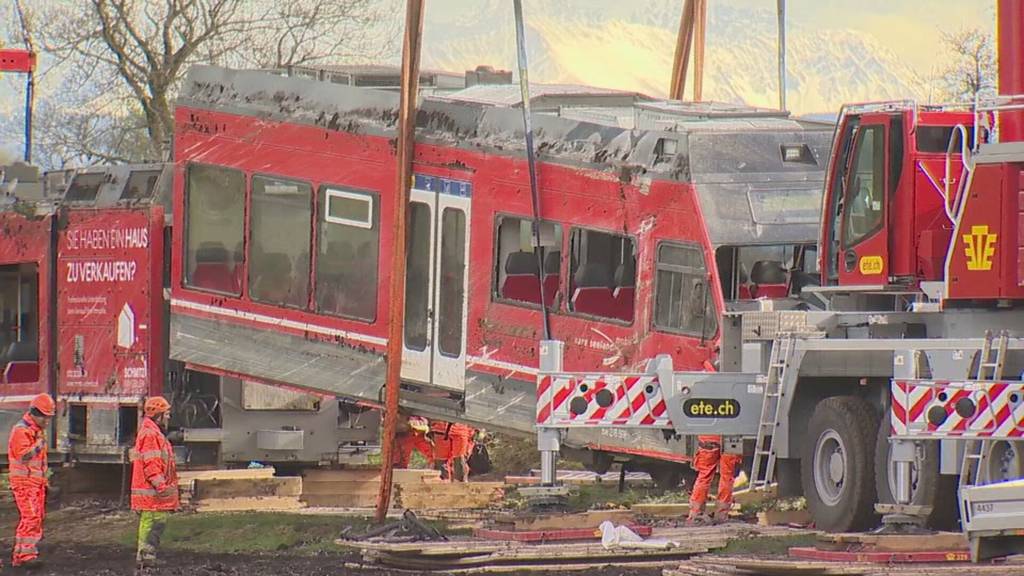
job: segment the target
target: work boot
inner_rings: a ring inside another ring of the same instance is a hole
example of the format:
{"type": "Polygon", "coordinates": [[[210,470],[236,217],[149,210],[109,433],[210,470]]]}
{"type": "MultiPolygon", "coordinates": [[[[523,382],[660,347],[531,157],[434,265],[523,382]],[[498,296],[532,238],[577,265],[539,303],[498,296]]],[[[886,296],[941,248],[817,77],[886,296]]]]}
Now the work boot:
{"type": "Polygon", "coordinates": [[[43,563],[40,559],[37,558],[12,566],[15,570],[29,572],[37,570],[43,567],[43,563]]]}
{"type": "Polygon", "coordinates": [[[731,510],[731,506],[721,506],[723,507],[717,508],[713,516],[713,520],[715,524],[721,524],[726,523],[730,521],[729,513],[731,510]]]}
{"type": "Polygon", "coordinates": [[[701,513],[691,513],[686,520],[685,525],[689,527],[702,526],[706,526],[711,524],[711,518],[707,514],[701,513]]]}

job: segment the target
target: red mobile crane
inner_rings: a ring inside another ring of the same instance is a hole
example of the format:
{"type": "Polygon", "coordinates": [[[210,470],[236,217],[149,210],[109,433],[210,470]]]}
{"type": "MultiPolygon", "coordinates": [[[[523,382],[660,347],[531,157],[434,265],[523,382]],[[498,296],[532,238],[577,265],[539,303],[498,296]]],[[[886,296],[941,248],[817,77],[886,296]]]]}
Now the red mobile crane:
{"type": "Polygon", "coordinates": [[[1024,477],[1024,248],[1024,31],[1024,4],[1010,0],[998,3],[1000,99],[972,107],[920,106],[908,101],[844,105],[835,131],[824,189],[818,255],[821,276],[813,280],[794,267],[787,274],[792,303],[766,302],[757,310],[727,312],[722,319],[720,374],[673,372],[670,358],[654,358],[643,373],[570,372],[563,369],[559,342],[543,343],[538,408],[542,450],[557,450],[561,430],[592,427],[654,427],[676,434],[721,433],[737,452],[747,439],[753,447],[752,485],[761,488],[777,478],[782,495],[805,495],[817,527],[839,532],[874,527],[881,512],[889,524],[924,520],[934,526],[949,526],[955,517],[957,481],[966,484],[1024,477]],[[609,390],[602,407],[598,389],[609,390]],[[637,399],[620,407],[617,399],[637,399]]]}

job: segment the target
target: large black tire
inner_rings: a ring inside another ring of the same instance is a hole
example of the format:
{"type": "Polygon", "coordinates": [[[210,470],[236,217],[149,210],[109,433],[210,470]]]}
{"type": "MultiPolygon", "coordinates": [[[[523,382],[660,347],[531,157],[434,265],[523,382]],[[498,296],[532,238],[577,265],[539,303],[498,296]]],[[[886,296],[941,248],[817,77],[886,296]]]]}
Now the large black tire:
{"type": "Polygon", "coordinates": [[[983,461],[980,477],[981,482],[987,484],[1024,478],[1024,441],[992,441],[983,461]]]}
{"type": "Polygon", "coordinates": [[[879,417],[866,401],[852,396],[829,397],[818,403],[810,420],[802,451],[801,468],[801,482],[810,512],[817,528],[831,532],[842,532],[863,530],[876,526],[879,520],[874,510],[876,496],[874,469],[875,439],[879,417]]]}
{"type": "MultiPolygon", "coordinates": [[[[957,477],[953,475],[940,475],[940,442],[929,441],[920,443],[916,450],[921,457],[912,466],[912,484],[911,505],[932,506],[932,511],[927,519],[928,527],[939,530],[950,530],[954,528],[958,512],[956,492],[957,488],[957,477]]],[[[895,471],[890,460],[891,445],[889,441],[890,423],[887,419],[882,419],[878,427],[875,450],[875,479],[878,502],[886,504],[894,503],[895,471]]]]}

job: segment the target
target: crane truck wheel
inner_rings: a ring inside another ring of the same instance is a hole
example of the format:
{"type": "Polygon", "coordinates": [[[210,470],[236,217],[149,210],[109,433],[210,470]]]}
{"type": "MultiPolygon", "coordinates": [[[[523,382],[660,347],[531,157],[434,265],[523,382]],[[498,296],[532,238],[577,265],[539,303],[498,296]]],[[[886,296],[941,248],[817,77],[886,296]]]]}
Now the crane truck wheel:
{"type": "MultiPolygon", "coordinates": [[[[956,492],[957,486],[957,476],[940,474],[940,442],[929,441],[918,444],[916,461],[911,466],[911,505],[932,506],[932,511],[926,520],[930,528],[941,530],[949,530],[954,528],[958,512],[956,492]]],[[[876,441],[874,469],[878,502],[885,504],[895,503],[895,464],[891,457],[891,448],[889,436],[891,426],[888,418],[883,418],[879,423],[876,441]]]]}
{"type": "Polygon", "coordinates": [[[809,509],[817,527],[828,532],[843,532],[861,530],[876,526],[878,518],[874,511],[876,495],[874,471],[875,439],[879,417],[867,402],[855,396],[838,396],[824,399],[817,404],[809,422],[801,457],[801,483],[809,509]]]}
{"type": "Polygon", "coordinates": [[[983,483],[993,483],[1024,478],[1024,442],[999,440],[991,442],[985,455],[980,476],[983,483]]]}

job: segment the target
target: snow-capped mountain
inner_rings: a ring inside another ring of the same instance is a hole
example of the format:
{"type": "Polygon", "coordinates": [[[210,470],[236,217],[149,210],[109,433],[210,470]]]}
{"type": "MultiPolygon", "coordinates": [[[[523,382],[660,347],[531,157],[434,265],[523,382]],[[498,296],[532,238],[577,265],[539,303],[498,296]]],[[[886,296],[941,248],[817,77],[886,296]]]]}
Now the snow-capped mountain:
{"type": "MultiPolygon", "coordinates": [[[[667,94],[681,3],[677,0],[653,0],[631,8],[630,3],[615,3],[614,9],[587,10],[588,3],[574,0],[555,2],[526,2],[527,43],[532,81],[574,83],[635,90],[657,96],[667,94]]],[[[869,34],[842,28],[841,21],[833,28],[812,28],[790,22],[787,33],[788,107],[796,113],[833,112],[844,102],[902,98],[927,98],[926,82],[900,56],[869,34]]],[[[777,103],[776,18],[773,9],[744,9],[725,2],[710,2],[709,9],[703,98],[774,107],[777,103]]],[[[433,20],[425,30],[423,66],[460,72],[482,64],[514,69],[516,62],[512,3],[490,0],[481,2],[442,21],[433,20]]]]}

